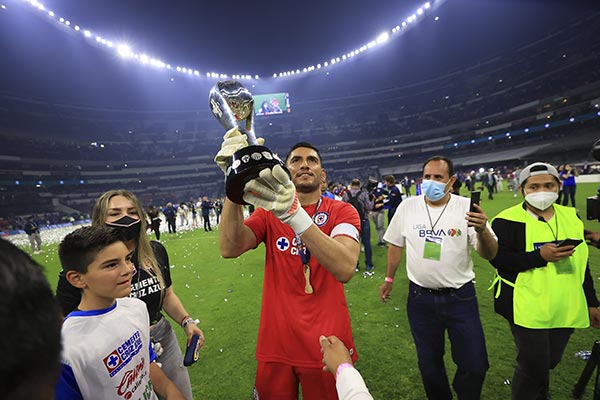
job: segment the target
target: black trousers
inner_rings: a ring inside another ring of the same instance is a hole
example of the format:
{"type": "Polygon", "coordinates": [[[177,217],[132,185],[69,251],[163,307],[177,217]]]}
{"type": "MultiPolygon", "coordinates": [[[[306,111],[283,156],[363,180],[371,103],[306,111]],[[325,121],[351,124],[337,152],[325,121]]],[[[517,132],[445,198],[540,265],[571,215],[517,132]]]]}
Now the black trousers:
{"type": "Polygon", "coordinates": [[[173,218],[169,218],[167,219],[168,229],[169,233],[176,233],[176,220],[174,216],[173,218]]]}
{"type": "Polygon", "coordinates": [[[512,400],[544,400],[549,399],[549,371],[558,365],[574,328],[536,329],[528,329],[509,322],[517,350],[516,364],[512,384],[512,400]]]}

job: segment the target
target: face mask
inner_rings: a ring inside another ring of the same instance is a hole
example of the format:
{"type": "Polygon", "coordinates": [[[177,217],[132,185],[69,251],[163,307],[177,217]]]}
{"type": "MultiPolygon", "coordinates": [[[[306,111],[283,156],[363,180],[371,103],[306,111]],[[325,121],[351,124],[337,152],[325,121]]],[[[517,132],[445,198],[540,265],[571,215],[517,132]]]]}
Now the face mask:
{"type": "Polygon", "coordinates": [[[543,211],[550,207],[558,198],[558,193],[554,192],[540,191],[542,192],[537,192],[529,194],[526,194],[525,198],[526,202],[535,208],[539,210],[543,211]]]}
{"type": "Polygon", "coordinates": [[[432,180],[423,180],[421,186],[422,193],[427,197],[430,201],[435,202],[443,198],[446,194],[445,188],[447,183],[439,182],[432,180]]]}
{"type": "Polygon", "coordinates": [[[129,216],[124,216],[116,221],[110,222],[106,222],[106,225],[109,227],[121,230],[125,236],[125,239],[128,241],[134,239],[138,239],[141,227],[141,220],[133,218],[129,216]]]}

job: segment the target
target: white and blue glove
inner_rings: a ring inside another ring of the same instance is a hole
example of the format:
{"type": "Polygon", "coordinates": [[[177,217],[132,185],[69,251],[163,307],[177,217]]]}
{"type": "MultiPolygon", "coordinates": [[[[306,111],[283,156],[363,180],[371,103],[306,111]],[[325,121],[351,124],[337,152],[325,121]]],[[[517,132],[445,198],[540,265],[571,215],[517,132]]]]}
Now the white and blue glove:
{"type": "Polygon", "coordinates": [[[312,219],[300,205],[294,185],[286,171],[279,164],[271,169],[266,168],[259,172],[259,177],[249,181],[245,184],[243,199],[248,203],[260,208],[273,212],[274,215],[284,223],[290,226],[296,234],[301,235],[312,225],[312,219]]]}
{"type": "MultiPolygon", "coordinates": [[[[247,135],[240,132],[237,126],[227,131],[223,138],[221,149],[216,155],[214,159],[215,162],[224,173],[226,173],[227,169],[231,164],[232,157],[235,152],[249,145],[247,135]]],[[[262,146],[264,143],[264,138],[257,138],[258,144],[262,146]]]]}

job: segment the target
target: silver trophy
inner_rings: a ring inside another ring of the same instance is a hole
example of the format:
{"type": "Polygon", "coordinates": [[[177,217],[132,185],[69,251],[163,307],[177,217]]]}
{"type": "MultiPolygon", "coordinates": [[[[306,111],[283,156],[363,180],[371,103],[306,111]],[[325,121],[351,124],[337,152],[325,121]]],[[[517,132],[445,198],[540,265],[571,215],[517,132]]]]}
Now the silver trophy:
{"type": "Polygon", "coordinates": [[[218,81],[209,92],[209,105],[212,113],[225,129],[229,130],[237,126],[241,133],[247,135],[249,146],[241,149],[234,153],[226,171],[226,193],[228,198],[236,204],[247,204],[243,199],[244,187],[247,182],[258,177],[260,171],[266,168],[272,168],[278,164],[287,170],[283,161],[267,147],[258,145],[254,130],[254,101],[251,93],[238,81],[218,81]],[[237,124],[242,121],[242,125],[237,124]]]}

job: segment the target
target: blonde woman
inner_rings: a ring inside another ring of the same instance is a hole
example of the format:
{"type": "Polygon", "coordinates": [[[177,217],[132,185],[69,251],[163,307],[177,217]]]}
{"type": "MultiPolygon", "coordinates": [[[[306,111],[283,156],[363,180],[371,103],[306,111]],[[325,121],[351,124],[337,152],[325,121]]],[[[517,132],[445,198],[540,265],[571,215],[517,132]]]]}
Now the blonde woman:
{"type": "MultiPolygon", "coordinates": [[[[136,270],[132,280],[131,297],[135,297],[145,302],[150,316],[150,333],[153,344],[160,343],[162,351],[157,360],[162,366],[164,372],[188,399],[192,399],[191,386],[188,371],[183,365],[183,357],[173,328],[164,316],[163,311],[183,328],[189,342],[194,334],[200,335],[200,345],[204,344],[204,334],[189,315],[172,287],[167,249],[159,242],[150,240],[146,234],[147,219],[139,201],[132,192],[125,190],[110,190],[99,197],[93,211],[92,226],[101,226],[106,225],[123,231],[129,248],[135,251],[133,259],[136,270]]],[[[57,289],[57,296],[65,316],[77,308],[81,295],[80,291],[69,284],[61,272],[57,289]]]]}

